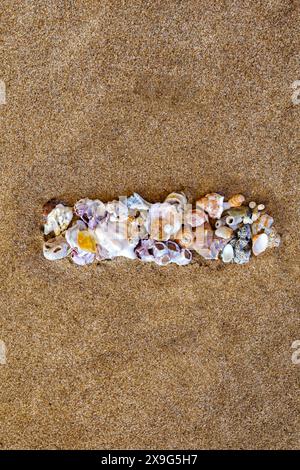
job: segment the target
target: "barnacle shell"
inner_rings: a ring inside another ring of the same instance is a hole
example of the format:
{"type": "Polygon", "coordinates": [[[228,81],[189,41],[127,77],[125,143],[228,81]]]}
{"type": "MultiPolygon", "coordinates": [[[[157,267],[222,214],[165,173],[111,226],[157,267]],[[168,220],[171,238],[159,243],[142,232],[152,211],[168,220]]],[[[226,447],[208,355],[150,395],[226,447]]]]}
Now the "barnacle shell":
{"type": "Polygon", "coordinates": [[[245,197],[241,194],[235,194],[237,195],[233,195],[228,201],[228,202],[230,205],[230,207],[240,207],[245,201],[245,197]]]}
{"type": "Polygon", "coordinates": [[[223,210],[223,205],[224,197],[221,195],[217,193],[211,193],[196,201],[196,206],[197,206],[201,208],[207,212],[211,218],[215,218],[218,219],[221,217],[223,210]]]}
{"type": "Polygon", "coordinates": [[[58,204],[61,204],[65,205],[62,201],[55,198],[52,198],[52,199],[46,202],[43,206],[43,215],[45,219],[45,221],[48,215],[58,204]]]}
{"type": "Polygon", "coordinates": [[[144,239],[146,240],[141,240],[137,247],[135,249],[135,253],[139,259],[143,261],[148,262],[154,261],[154,257],[153,252],[154,241],[149,239],[144,239]]]}
{"type": "Polygon", "coordinates": [[[173,259],[173,262],[178,265],[186,265],[192,262],[192,254],[190,250],[186,249],[182,249],[177,257],[173,259]]]}
{"type": "Polygon", "coordinates": [[[165,244],[168,250],[171,260],[173,261],[179,256],[181,252],[181,248],[180,247],[176,242],[170,240],[165,243],[165,244]]]}
{"type": "Polygon", "coordinates": [[[192,248],[194,241],[195,236],[193,231],[191,227],[187,226],[181,228],[174,236],[175,241],[182,247],[185,248],[192,248]]]}
{"type": "Polygon", "coordinates": [[[57,260],[65,258],[69,254],[71,250],[63,236],[60,236],[53,238],[46,241],[43,245],[43,254],[46,259],[51,260],[57,260]]]}
{"type": "Polygon", "coordinates": [[[171,263],[171,257],[169,253],[167,253],[162,256],[157,258],[154,258],[155,263],[159,265],[160,266],[165,266],[171,263]]]}
{"type": "Polygon", "coordinates": [[[216,236],[225,239],[229,239],[232,237],[233,233],[233,232],[232,228],[226,226],[222,226],[216,230],[215,233],[216,236]]]}
{"type": "Polygon", "coordinates": [[[232,246],[233,245],[227,244],[224,248],[221,254],[222,261],[225,263],[229,263],[233,260],[234,256],[234,250],[232,246]]]}
{"type": "Polygon", "coordinates": [[[165,255],[169,253],[169,250],[167,246],[164,242],[159,241],[155,241],[152,248],[153,256],[156,258],[158,258],[165,255]]]}
{"type": "Polygon", "coordinates": [[[252,250],[254,255],[257,256],[266,250],[268,246],[268,241],[269,243],[268,237],[266,233],[262,233],[258,235],[254,235],[253,240],[252,246],[252,250]]]}
{"type": "Polygon", "coordinates": [[[172,193],[170,193],[166,198],[164,202],[166,203],[173,204],[177,204],[183,208],[187,203],[187,198],[183,192],[178,192],[180,193],[174,192],[172,193]]]}
{"type": "Polygon", "coordinates": [[[74,263],[80,265],[84,265],[89,264],[93,262],[95,258],[96,248],[96,241],[94,236],[94,232],[87,228],[87,226],[79,219],[74,225],[67,230],[65,236],[68,243],[72,249],[71,253],[71,257],[74,263]]]}
{"type": "Polygon", "coordinates": [[[162,241],[170,239],[174,235],[176,234],[181,227],[182,223],[182,214],[178,212],[175,206],[168,203],[157,203],[152,205],[149,211],[149,217],[147,221],[147,229],[150,234],[150,238],[162,241]]]}
{"type": "Polygon", "coordinates": [[[57,236],[66,230],[70,223],[73,217],[73,212],[72,208],[59,203],[50,211],[46,217],[46,221],[44,225],[44,234],[47,235],[53,232],[57,236]]]}

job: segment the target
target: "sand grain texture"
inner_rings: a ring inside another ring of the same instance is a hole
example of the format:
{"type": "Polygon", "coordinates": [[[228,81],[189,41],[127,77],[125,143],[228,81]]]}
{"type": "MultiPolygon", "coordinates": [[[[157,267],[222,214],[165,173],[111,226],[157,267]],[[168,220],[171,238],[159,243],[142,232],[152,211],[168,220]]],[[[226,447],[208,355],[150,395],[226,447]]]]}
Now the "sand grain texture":
{"type": "Polygon", "coordinates": [[[291,343],[300,338],[299,305],[299,153],[300,105],[293,105],[291,84],[300,78],[300,7],[297,1],[122,1],[1,1],[1,46],[0,77],[6,82],[7,104],[0,106],[1,136],[0,249],[1,253],[0,338],[6,344],[7,365],[0,365],[0,445],[2,449],[187,448],[300,448],[299,399],[300,365],[293,365],[291,343]],[[73,203],[84,195],[105,200],[136,191],[151,201],[161,200],[174,189],[185,190],[192,200],[210,191],[243,192],[247,198],[266,203],[284,240],[280,250],[271,251],[244,267],[196,260],[189,267],[172,266],[163,268],[122,259],[80,269],[67,261],[51,263],[42,258],[39,227],[41,205],[51,197],[61,197],[73,203]]]}

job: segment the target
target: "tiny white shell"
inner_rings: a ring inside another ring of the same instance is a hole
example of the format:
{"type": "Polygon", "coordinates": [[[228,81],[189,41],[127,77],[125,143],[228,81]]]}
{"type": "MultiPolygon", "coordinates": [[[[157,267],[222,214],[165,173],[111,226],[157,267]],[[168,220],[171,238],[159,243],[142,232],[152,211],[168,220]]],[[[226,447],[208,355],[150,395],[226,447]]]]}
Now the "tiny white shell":
{"type": "Polygon", "coordinates": [[[249,201],[249,207],[250,209],[254,209],[256,206],[256,202],[255,201],[251,201],[250,203],[249,201]]]}
{"type": "Polygon", "coordinates": [[[225,263],[229,263],[233,260],[234,256],[234,251],[232,245],[228,244],[224,247],[224,248],[221,255],[222,261],[225,263]]]}
{"type": "Polygon", "coordinates": [[[266,233],[262,233],[258,235],[255,235],[253,238],[252,250],[254,255],[257,256],[263,252],[265,251],[268,246],[268,241],[269,243],[268,237],[266,233]]]}
{"type": "Polygon", "coordinates": [[[241,216],[227,216],[226,219],[226,224],[233,228],[242,222],[242,220],[243,220],[241,216]]]}
{"type": "Polygon", "coordinates": [[[253,222],[252,218],[251,218],[247,216],[243,218],[243,223],[246,224],[252,224],[253,222]]]}

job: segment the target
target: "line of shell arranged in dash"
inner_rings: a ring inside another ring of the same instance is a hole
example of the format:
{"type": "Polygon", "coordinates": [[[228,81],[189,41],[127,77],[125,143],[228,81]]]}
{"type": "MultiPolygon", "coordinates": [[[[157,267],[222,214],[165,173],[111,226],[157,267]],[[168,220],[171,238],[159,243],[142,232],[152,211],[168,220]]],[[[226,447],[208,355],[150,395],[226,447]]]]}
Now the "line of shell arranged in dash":
{"type": "Polygon", "coordinates": [[[247,264],[252,255],[257,256],[269,248],[278,247],[281,238],[273,226],[273,218],[266,213],[265,206],[252,201],[248,205],[242,193],[234,195],[226,201],[220,193],[210,193],[196,201],[195,205],[189,204],[186,195],[181,192],[168,194],[164,202],[150,203],[136,193],[128,197],[124,197],[105,203],[97,199],[93,200],[86,198],[80,200],[72,207],[57,199],[50,200],[43,206],[43,230],[44,236],[43,253],[46,260],[60,260],[68,257],[75,263],[79,265],[91,264],[95,261],[110,260],[120,256],[158,264],[164,266],[169,264],[186,265],[192,261],[192,251],[196,252],[207,260],[221,260],[225,263],[247,264]]]}

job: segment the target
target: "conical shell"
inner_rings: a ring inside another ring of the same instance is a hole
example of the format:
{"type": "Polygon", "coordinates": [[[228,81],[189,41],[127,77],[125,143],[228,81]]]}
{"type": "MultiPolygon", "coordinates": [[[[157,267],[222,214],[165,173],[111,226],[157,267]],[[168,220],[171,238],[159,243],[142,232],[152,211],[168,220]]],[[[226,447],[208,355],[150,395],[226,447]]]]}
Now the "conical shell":
{"type": "Polygon", "coordinates": [[[237,195],[233,195],[228,201],[228,202],[230,205],[230,207],[240,207],[245,201],[245,197],[241,194],[235,194],[237,195]]]}

